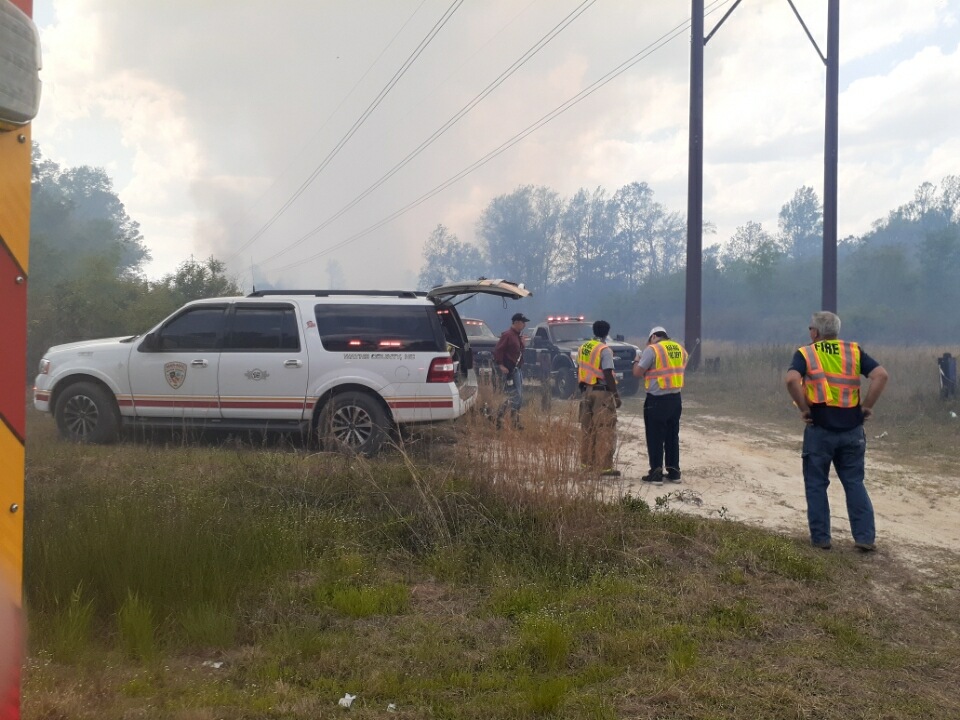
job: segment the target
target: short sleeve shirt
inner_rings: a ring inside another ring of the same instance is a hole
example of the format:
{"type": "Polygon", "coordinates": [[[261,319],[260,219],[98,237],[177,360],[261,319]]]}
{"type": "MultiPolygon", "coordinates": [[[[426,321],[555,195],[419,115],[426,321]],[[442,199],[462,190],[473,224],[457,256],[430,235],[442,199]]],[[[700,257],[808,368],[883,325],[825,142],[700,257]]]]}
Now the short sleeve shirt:
{"type": "MultiPolygon", "coordinates": [[[[853,429],[863,424],[864,419],[862,409],[859,405],[853,408],[830,407],[823,403],[810,404],[812,421],[814,425],[836,432],[842,432],[853,429]]],[[[867,376],[875,369],[879,367],[879,363],[865,352],[861,345],[860,351],[861,375],[867,376]]],[[[798,348],[794,355],[790,367],[802,376],[806,376],[807,368],[806,359],[798,348]]]]}
{"type": "Polygon", "coordinates": [[[601,350],[600,357],[600,366],[601,370],[614,370],[615,367],[614,362],[614,358],[612,350],[607,345],[601,350]]]}

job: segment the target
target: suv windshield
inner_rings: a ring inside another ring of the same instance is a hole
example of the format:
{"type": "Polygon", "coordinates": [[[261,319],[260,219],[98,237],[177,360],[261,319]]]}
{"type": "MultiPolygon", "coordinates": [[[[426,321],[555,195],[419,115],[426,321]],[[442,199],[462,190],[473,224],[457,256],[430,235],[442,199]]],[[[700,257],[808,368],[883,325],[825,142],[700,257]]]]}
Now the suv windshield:
{"type": "Polygon", "coordinates": [[[549,326],[554,342],[566,342],[580,340],[584,341],[593,339],[592,323],[572,323],[552,324],[549,326]]]}

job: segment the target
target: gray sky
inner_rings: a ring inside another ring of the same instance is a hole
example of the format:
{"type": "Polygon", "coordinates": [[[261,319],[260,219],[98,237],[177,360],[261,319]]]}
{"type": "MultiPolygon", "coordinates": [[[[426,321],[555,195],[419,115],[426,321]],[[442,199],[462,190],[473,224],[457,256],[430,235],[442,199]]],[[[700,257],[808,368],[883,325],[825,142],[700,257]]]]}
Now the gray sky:
{"type": "MultiPolygon", "coordinates": [[[[105,166],[131,217],[139,222],[153,257],[146,273],[159,277],[190,256],[217,255],[249,287],[251,266],[280,287],[327,286],[332,275],[351,287],[415,287],[424,240],[439,222],[471,242],[478,215],[491,199],[525,184],[546,185],[568,197],[581,187],[615,189],[631,181],[647,181],[667,209],[686,212],[689,31],[684,31],[583,101],[463,179],[378,229],[353,239],[448,180],[689,20],[687,0],[598,0],[463,118],[385,183],[335,220],[328,222],[434,133],[580,5],[583,0],[465,0],[320,173],[315,173],[455,2],[451,0],[286,0],[269,3],[240,0],[34,0],[43,46],[43,103],[33,131],[45,154],[63,165],[105,166]]],[[[954,130],[960,111],[960,0],[844,0],[841,6],[839,235],[861,234],[890,210],[910,199],[918,184],[960,172],[960,138],[954,130]]],[[[707,243],[723,241],[750,219],[775,232],[778,211],[801,185],[811,185],[822,199],[825,68],[785,0],[744,0],[705,49],[704,217],[718,227],[707,243]]],[[[826,2],[794,0],[822,51],[826,44],[826,2]]],[[[708,32],[733,2],[708,2],[708,32]]]]}

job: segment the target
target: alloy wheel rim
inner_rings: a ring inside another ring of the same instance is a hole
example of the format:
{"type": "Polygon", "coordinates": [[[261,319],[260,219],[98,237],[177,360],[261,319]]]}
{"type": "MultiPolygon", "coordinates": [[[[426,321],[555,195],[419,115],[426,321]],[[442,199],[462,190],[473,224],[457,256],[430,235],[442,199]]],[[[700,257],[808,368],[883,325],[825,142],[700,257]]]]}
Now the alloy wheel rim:
{"type": "Polygon", "coordinates": [[[66,427],[71,434],[80,438],[86,438],[96,429],[99,419],[99,410],[95,402],[89,397],[82,395],[78,395],[69,399],[65,405],[63,416],[66,427]]]}
{"type": "Polygon", "coordinates": [[[374,431],[374,423],[372,417],[363,408],[353,405],[338,408],[333,417],[331,429],[334,436],[341,444],[351,448],[359,448],[371,437],[374,431]]]}

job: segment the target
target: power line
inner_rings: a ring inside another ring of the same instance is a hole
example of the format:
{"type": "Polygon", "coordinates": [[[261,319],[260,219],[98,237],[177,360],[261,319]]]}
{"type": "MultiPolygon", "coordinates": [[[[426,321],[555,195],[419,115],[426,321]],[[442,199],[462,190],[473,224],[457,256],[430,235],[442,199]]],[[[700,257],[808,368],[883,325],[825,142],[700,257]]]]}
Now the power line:
{"type": "MultiPolygon", "coordinates": [[[[374,68],[417,14],[427,0],[421,0],[420,3],[377,56],[336,107],[328,116],[307,142],[302,143],[298,154],[303,151],[312,140],[319,136],[329,123],[336,115],[374,68]]],[[[265,198],[268,193],[276,187],[280,179],[285,176],[295,163],[291,161],[281,170],[270,184],[250,205],[256,206],[265,198]]],[[[249,241],[228,256],[226,260],[228,261],[240,255],[249,245],[253,241],[249,241]]]]}
{"type": "MultiPolygon", "coordinates": [[[[489,162],[580,102],[635,65],[679,36],[691,26],[688,19],[672,29],[590,85],[481,158],[431,190],[376,223],[330,247],[296,262],[276,269],[273,272],[281,272],[295,268],[339,249],[379,229],[433,197],[489,162]]],[[[715,0],[707,14],[714,12],[731,0],[715,0]]]]}
{"type": "Polygon", "coordinates": [[[454,0],[440,19],[401,66],[387,84],[346,133],[309,176],[260,229],[234,253],[240,253],[262,236],[303,193],[313,182],[382,102],[392,89],[458,9],[465,0],[454,0]]]}
{"type": "Polygon", "coordinates": [[[261,265],[282,256],[322,230],[339,218],[375,191],[443,135],[550,42],[596,2],[596,0],[584,0],[581,4],[558,23],[520,57],[487,86],[402,160],[350,202],[317,226],[286,247],[260,261],[261,265]]]}

